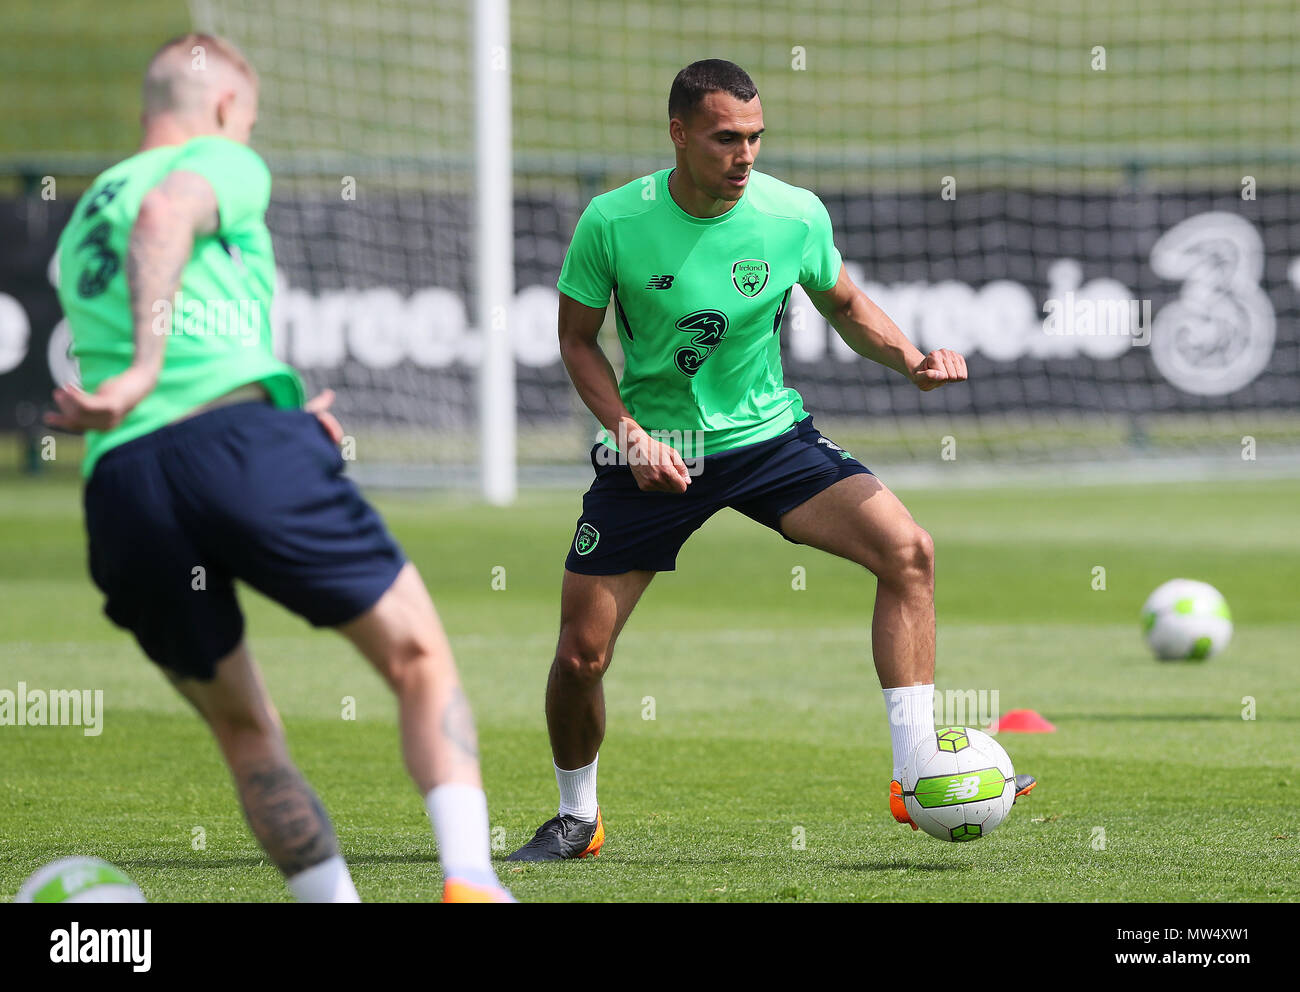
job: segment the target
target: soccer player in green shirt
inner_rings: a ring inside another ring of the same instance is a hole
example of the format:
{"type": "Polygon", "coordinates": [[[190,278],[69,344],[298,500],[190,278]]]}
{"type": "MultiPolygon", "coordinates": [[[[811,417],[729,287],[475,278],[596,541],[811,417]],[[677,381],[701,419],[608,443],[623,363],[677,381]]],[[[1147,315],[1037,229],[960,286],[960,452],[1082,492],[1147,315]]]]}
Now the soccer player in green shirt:
{"type": "Polygon", "coordinates": [[[474,725],[440,621],[416,570],[345,474],[328,392],[304,406],[298,374],[272,355],[270,319],[276,265],[265,219],[272,179],[262,159],[247,146],[257,113],[257,75],[237,49],[214,35],[190,34],[162,45],[145,73],[141,150],[99,176],[78,204],[58,242],[59,296],[70,325],[82,383],[56,390],[51,425],[87,433],[84,499],[92,578],[106,596],[105,613],[127,630],[208,723],[230,770],[252,832],[301,902],[355,902],[358,896],[326,812],[288,755],[283,728],[247,645],[233,581],[242,580],[317,625],[334,627],[353,642],[397,694],[404,761],[434,823],[448,901],[512,901],[491,870],[486,803],[481,785],[474,725]]]}
{"type": "MultiPolygon", "coordinates": [[[[560,350],[576,390],[605,430],[591,454],[596,478],[586,495],[563,578],[560,633],[546,691],[547,720],[560,799],[559,810],[510,861],[547,861],[596,855],[606,837],[595,790],[598,750],[606,729],[602,680],[623,625],[656,572],[672,570],[683,542],[719,508],[731,506],[793,541],[860,563],[878,577],[871,643],[890,725],[894,767],[888,802],[895,819],[910,824],[900,785],[901,770],[915,745],[934,733],[933,690],[935,651],[932,541],[892,492],[851,455],[817,432],[797,392],[783,384],[779,345],[780,322],[794,284],[801,284],[821,313],[856,352],[895,370],[925,391],[967,379],[965,359],[947,348],[923,355],[845,273],[826,209],[815,195],[753,170],[765,124],[757,89],[740,66],[710,58],[680,71],[669,90],[669,129],[677,164],[593,199],[580,218],[558,280],[560,350]],[[621,383],[596,341],[611,296],[626,364],[621,383]]],[[[1032,776],[1018,776],[1017,796],[1034,787],[1032,776]]]]}

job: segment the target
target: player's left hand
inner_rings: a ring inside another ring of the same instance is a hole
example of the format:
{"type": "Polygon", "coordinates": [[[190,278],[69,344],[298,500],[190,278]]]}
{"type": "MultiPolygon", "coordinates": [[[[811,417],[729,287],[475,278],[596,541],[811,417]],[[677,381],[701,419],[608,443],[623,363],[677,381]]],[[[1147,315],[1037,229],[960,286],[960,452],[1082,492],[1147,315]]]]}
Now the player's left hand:
{"type": "Polygon", "coordinates": [[[961,354],[949,349],[941,349],[929,353],[911,373],[911,378],[915,385],[923,391],[929,391],[947,383],[964,381],[968,378],[966,362],[961,354]]]}
{"type": "Polygon", "coordinates": [[[82,432],[87,430],[106,431],[118,426],[126,416],[153,388],[155,377],[134,366],[119,374],[104,380],[93,393],[87,393],[78,385],[70,383],[53,391],[53,398],[59,412],[47,412],[43,419],[49,425],[73,432],[82,432]]]}
{"type": "Polygon", "coordinates": [[[343,430],[339,422],[329,410],[335,398],[335,392],[330,389],[326,389],[305,404],[304,409],[308,412],[313,413],[336,445],[341,443],[344,436],[343,430]]]}

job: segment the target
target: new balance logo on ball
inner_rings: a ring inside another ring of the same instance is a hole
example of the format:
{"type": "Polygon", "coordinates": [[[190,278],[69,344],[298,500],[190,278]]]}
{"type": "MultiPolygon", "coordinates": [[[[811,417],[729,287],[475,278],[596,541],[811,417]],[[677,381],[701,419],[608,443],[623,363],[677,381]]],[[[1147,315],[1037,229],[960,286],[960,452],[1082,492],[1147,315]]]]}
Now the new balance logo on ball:
{"type": "Polygon", "coordinates": [[[963,801],[971,799],[978,794],[981,780],[978,776],[966,776],[959,780],[953,779],[948,786],[944,801],[958,800],[963,801]]]}

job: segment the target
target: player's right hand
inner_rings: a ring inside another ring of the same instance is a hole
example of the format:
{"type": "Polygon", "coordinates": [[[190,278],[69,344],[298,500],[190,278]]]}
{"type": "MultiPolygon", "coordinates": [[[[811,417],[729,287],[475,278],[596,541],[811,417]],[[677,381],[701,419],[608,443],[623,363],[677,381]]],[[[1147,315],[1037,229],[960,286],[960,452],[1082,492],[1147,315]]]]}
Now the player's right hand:
{"type": "Polygon", "coordinates": [[[652,438],[647,434],[643,434],[628,445],[627,461],[639,488],[644,491],[655,491],[681,494],[685,492],[691,481],[689,473],[680,455],[674,448],[652,438]]]}
{"type": "Polygon", "coordinates": [[[305,404],[304,409],[314,415],[325,429],[335,445],[341,444],[344,436],[344,432],[338,420],[329,410],[335,398],[335,394],[333,390],[327,388],[305,404]]]}

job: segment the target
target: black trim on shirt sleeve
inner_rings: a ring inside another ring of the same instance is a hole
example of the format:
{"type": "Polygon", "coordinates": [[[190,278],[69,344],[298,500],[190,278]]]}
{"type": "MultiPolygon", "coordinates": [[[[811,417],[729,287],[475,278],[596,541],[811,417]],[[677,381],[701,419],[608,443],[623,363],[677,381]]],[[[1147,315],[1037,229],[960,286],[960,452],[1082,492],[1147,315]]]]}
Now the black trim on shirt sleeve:
{"type": "Polygon", "coordinates": [[[625,332],[629,341],[635,340],[624,308],[618,294],[618,285],[614,282],[613,289],[613,299],[615,304],[617,317],[621,322],[625,332]]]}

